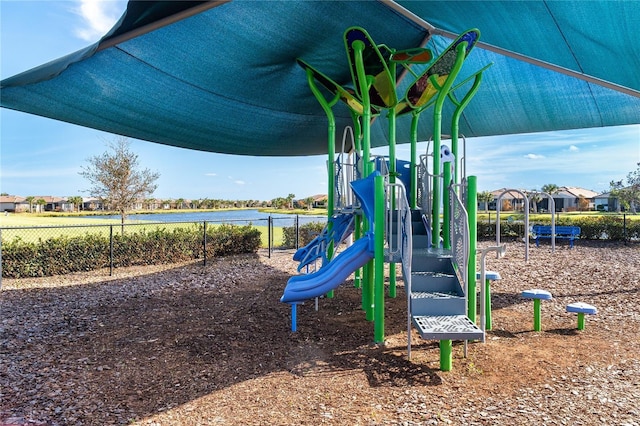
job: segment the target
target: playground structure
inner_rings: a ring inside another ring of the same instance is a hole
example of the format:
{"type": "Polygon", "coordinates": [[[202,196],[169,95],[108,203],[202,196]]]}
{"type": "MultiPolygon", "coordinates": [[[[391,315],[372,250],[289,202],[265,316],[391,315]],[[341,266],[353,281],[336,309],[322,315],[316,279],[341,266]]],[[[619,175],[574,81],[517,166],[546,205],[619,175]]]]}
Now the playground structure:
{"type": "MultiPolygon", "coordinates": [[[[422,338],[440,340],[440,369],[450,371],[452,362],[452,340],[465,340],[465,356],[468,340],[484,340],[485,308],[482,302],[480,328],[476,323],[476,229],[477,189],[475,176],[467,176],[463,166],[464,146],[460,147],[458,124],[463,111],[479,88],[486,66],[454,85],[466,58],[478,40],[481,33],[475,29],[466,31],[457,38],[435,59],[429,49],[422,47],[398,51],[385,45],[376,45],[364,28],[350,27],[343,34],[354,87],[343,87],[300,58],[297,63],[306,71],[309,87],[325,112],[328,120],[328,223],[321,235],[296,253],[293,259],[302,261],[298,270],[317,259],[322,265],[312,273],[290,277],[281,300],[292,305],[292,328],[295,332],[296,308],[299,303],[326,294],[332,297],[332,291],[354,272],[354,286],[362,289],[362,305],[367,321],[374,321],[374,342],[384,344],[384,305],[385,289],[384,262],[390,263],[388,295],[396,298],[395,264],[400,262],[407,296],[408,356],[411,357],[411,327],[415,327],[422,338]],[[389,117],[388,157],[371,156],[370,122],[384,111],[389,117]],[[398,115],[411,115],[411,157],[409,161],[397,160],[395,152],[395,123],[398,115]],[[344,129],[341,154],[335,154],[335,120],[332,108],[340,100],[346,104],[353,119],[353,129],[344,129]],[[417,159],[417,132],[419,117],[433,106],[433,135],[425,154],[417,159]],[[442,144],[442,110],[447,99],[455,108],[451,124],[451,147],[442,144]],[[415,77],[402,98],[396,94],[398,65],[415,77]],[[338,246],[353,233],[355,243],[336,255],[338,246]],[[352,226],[343,226],[346,217],[353,217],[352,226]],[[425,67],[421,74],[414,73],[413,67],[425,67]],[[349,152],[344,152],[350,135],[349,152]]],[[[480,300],[485,301],[484,285],[480,285],[480,300]]],[[[480,276],[484,281],[485,273],[483,267],[480,276]]],[[[495,250],[504,253],[504,247],[495,250]]]]}

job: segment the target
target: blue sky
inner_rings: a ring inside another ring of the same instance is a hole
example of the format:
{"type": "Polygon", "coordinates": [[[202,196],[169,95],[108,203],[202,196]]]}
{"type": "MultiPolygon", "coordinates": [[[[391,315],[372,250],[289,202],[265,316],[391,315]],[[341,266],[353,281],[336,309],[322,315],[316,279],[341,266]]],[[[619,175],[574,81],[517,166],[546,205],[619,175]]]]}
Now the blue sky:
{"type": "MultiPolygon", "coordinates": [[[[610,181],[624,179],[629,172],[635,170],[640,159],[640,125],[496,137],[471,138],[467,142],[467,174],[478,176],[479,190],[491,190],[506,187],[510,188],[533,189],[549,183],[587,188],[598,192],[608,190],[610,181]]],[[[299,198],[326,192],[325,156],[283,158],[234,156],[192,151],[132,139],[132,150],[138,154],[141,166],[156,171],[161,175],[155,195],[160,198],[207,198],[268,200],[293,193],[299,198]]],[[[0,108],[0,192],[25,196],[34,195],[87,196],[88,182],[78,174],[89,157],[100,154],[106,150],[105,142],[115,137],[107,133],[0,108]]],[[[110,29],[126,7],[126,1],[0,1],[0,78],[6,78],[85,47],[95,42],[110,29]]],[[[397,150],[399,158],[409,159],[409,145],[400,145],[397,150]]]]}

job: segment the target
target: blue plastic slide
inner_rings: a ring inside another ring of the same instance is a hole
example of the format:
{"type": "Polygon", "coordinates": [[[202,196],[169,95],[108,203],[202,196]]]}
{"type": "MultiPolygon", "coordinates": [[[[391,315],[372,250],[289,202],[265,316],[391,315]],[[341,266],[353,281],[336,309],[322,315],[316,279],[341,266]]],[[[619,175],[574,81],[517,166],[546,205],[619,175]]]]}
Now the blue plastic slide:
{"type": "Polygon", "coordinates": [[[374,241],[372,233],[368,233],[364,237],[359,239],[333,259],[326,266],[311,274],[294,276],[290,278],[285,288],[281,301],[285,303],[295,303],[321,296],[336,288],[343,282],[356,270],[363,266],[374,257],[374,241]]]}
{"type": "MultiPolygon", "coordinates": [[[[294,304],[323,295],[336,288],[343,282],[356,270],[363,266],[374,257],[374,236],[372,232],[368,232],[344,251],[324,265],[317,271],[310,274],[293,276],[289,279],[280,302],[294,304]]],[[[374,205],[374,178],[380,174],[376,171],[367,177],[350,183],[355,195],[359,199],[364,216],[369,222],[368,230],[374,229],[373,223],[374,205]]]]}
{"type": "Polygon", "coordinates": [[[343,213],[334,216],[329,219],[321,234],[317,236],[307,245],[297,250],[293,257],[293,261],[299,261],[300,263],[297,269],[299,272],[306,266],[314,262],[319,258],[322,258],[322,265],[328,263],[330,254],[326,252],[330,249],[330,243],[333,242],[333,246],[334,252],[330,253],[332,258],[338,246],[354,231],[354,215],[351,213],[347,214],[343,213]]]}

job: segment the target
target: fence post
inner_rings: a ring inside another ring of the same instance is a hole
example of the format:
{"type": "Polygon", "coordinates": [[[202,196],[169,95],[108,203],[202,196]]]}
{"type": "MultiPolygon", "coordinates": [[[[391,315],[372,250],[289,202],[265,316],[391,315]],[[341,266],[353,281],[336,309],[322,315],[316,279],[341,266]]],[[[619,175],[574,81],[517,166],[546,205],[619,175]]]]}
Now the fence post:
{"type": "Polygon", "coordinates": [[[273,216],[269,215],[268,220],[268,258],[271,258],[272,234],[272,217],[273,216]]]}
{"type": "Polygon", "coordinates": [[[627,240],[627,234],[626,217],[626,213],[624,213],[623,216],[623,240],[626,244],[627,240]]]}
{"type": "Polygon", "coordinates": [[[206,234],[207,228],[207,224],[206,220],[203,223],[203,266],[206,266],[207,258],[207,232],[206,234]]]}
{"type": "Polygon", "coordinates": [[[109,263],[110,271],[109,275],[112,276],[113,272],[113,225],[110,225],[110,246],[109,263]]]}
{"type": "Polygon", "coordinates": [[[299,216],[300,215],[296,214],[295,219],[295,246],[296,250],[299,249],[299,216]]]}
{"type": "Polygon", "coordinates": [[[2,254],[2,230],[0,227],[0,290],[2,287],[2,277],[3,273],[2,254]]]}

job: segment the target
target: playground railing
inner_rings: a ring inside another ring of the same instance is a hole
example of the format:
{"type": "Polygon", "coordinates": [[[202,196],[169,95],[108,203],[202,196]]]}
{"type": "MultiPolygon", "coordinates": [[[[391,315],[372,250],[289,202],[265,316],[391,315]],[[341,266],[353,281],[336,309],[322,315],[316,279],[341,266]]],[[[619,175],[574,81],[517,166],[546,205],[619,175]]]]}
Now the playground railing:
{"type": "Polygon", "coordinates": [[[432,176],[428,171],[428,155],[422,154],[420,157],[419,163],[417,169],[417,202],[422,212],[426,215],[430,223],[431,220],[431,207],[432,203],[431,198],[431,186],[432,176]]]}
{"type": "Polygon", "coordinates": [[[468,265],[470,249],[469,236],[469,225],[467,212],[465,207],[456,188],[465,185],[451,185],[449,189],[450,195],[451,223],[449,224],[451,231],[452,249],[453,259],[457,267],[457,272],[465,293],[465,298],[468,298],[468,265]]]}
{"type": "Polygon", "coordinates": [[[350,183],[358,178],[357,169],[357,165],[351,162],[342,160],[342,154],[334,164],[335,181],[334,194],[334,206],[336,210],[341,210],[353,207],[356,203],[356,199],[351,188],[350,183]]]}
{"type": "MultiPolygon", "coordinates": [[[[412,234],[411,223],[411,211],[404,185],[399,181],[395,183],[387,183],[385,192],[386,196],[385,204],[388,206],[395,206],[395,209],[389,208],[387,210],[386,227],[385,231],[387,239],[388,252],[390,259],[394,259],[402,260],[403,267],[410,267],[411,263],[412,234]]],[[[410,269],[408,269],[408,276],[410,276],[410,269]]]]}

